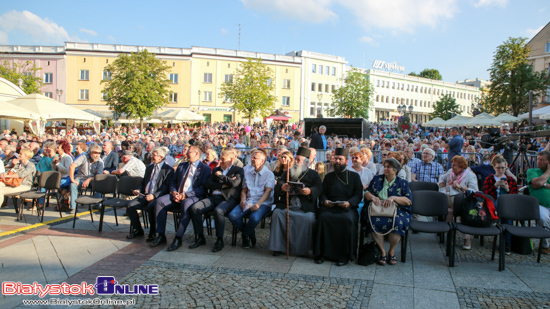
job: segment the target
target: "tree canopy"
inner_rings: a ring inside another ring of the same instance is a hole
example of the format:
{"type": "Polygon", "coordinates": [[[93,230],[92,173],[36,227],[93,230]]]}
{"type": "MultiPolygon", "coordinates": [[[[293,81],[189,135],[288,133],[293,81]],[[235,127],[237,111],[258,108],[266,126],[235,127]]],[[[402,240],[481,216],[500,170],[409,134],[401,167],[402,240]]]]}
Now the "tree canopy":
{"type": "Polygon", "coordinates": [[[426,78],[436,80],[442,80],[442,77],[440,73],[437,69],[425,69],[418,74],[417,74],[414,72],[409,73],[410,76],[414,76],[426,78]]]}
{"type": "Polygon", "coordinates": [[[274,88],[273,83],[273,71],[259,59],[247,59],[247,61],[241,63],[235,71],[232,79],[222,84],[220,88],[219,97],[228,102],[232,102],[235,110],[243,114],[251,122],[253,117],[259,114],[263,117],[268,116],[274,109],[274,105],[277,99],[272,93],[274,88]]]}
{"type": "Polygon", "coordinates": [[[346,76],[343,80],[345,85],[336,89],[332,96],[333,108],[329,109],[332,116],[341,116],[353,118],[364,118],[368,119],[368,112],[372,104],[372,98],[374,91],[372,86],[363,73],[352,67],[352,69],[348,71],[346,76]]]}
{"type": "Polygon", "coordinates": [[[451,119],[453,114],[457,115],[461,114],[460,106],[456,103],[456,99],[449,94],[447,94],[443,96],[437,101],[436,101],[433,107],[433,111],[431,114],[431,118],[439,117],[445,120],[451,119]]]}
{"type": "Polygon", "coordinates": [[[156,58],[154,54],[149,53],[146,49],[140,52],[129,54],[122,54],[112,63],[105,68],[110,74],[110,78],[105,79],[101,83],[105,83],[105,87],[103,91],[107,96],[107,103],[118,114],[126,114],[128,118],[135,118],[139,119],[143,128],[143,119],[152,115],[155,110],[165,106],[168,102],[169,94],[169,80],[167,75],[170,67],[163,61],[156,58]]]}
{"type": "Polygon", "coordinates": [[[547,88],[550,84],[550,79],[546,71],[536,72],[527,60],[530,49],[526,42],[527,38],[510,38],[497,48],[493,57],[493,62],[489,70],[491,85],[489,89],[489,93],[485,103],[486,107],[494,113],[499,114],[504,112],[513,114],[515,116],[528,110],[529,102],[529,91],[533,91],[533,100],[536,101],[547,88]]]}
{"type": "Polygon", "coordinates": [[[43,79],[39,76],[37,76],[37,72],[41,70],[41,68],[36,67],[35,64],[30,61],[18,61],[14,60],[13,62],[6,60],[0,65],[0,77],[2,77],[17,85],[18,85],[18,80],[21,78],[23,82],[22,88],[26,94],[41,93],[41,88],[43,85],[43,79]]]}

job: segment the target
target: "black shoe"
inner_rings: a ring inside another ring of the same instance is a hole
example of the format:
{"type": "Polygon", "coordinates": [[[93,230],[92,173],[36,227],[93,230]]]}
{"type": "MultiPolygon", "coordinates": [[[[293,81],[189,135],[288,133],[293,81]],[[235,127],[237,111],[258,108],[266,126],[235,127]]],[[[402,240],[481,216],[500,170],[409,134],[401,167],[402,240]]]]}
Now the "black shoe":
{"type": "Polygon", "coordinates": [[[250,248],[250,241],[248,237],[244,236],[242,239],[242,247],[245,248],[250,248]]]}
{"type": "Polygon", "coordinates": [[[148,234],[146,241],[147,242],[151,242],[155,240],[156,236],[155,234],[148,234]]]}
{"type": "Polygon", "coordinates": [[[149,243],[150,247],[156,247],[162,244],[166,244],[167,243],[167,239],[166,239],[165,235],[161,234],[153,241],[155,242],[149,243]]]}
{"type": "Polygon", "coordinates": [[[315,257],[314,260],[316,264],[320,264],[324,263],[325,260],[324,259],[321,255],[320,257],[315,257]]]}
{"type": "Polygon", "coordinates": [[[277,257],[275,256],[279,256],[283,253],[280,251],[275,251],[273,252],[273,256],[277,257]]]}
{"type": "Polygon", "coordinates": [[[176,237],[173,241],[171,245],[167,248],[167,251],[173,251],[181,247],[182,246],[182,242],[181,238],[176,237]]]}
{"type": "Polygon", "coordinates": [[[199,246],[207,244],[206,243],[206,241],[203,235],[199,235],[198,238],[195,243],[189,246],[190,249],[194,249],[199,247],[199,246]]]}
{"type": "Polygon", "coordinates": [[[511,253],[511,246],[510,244],[506,244],[505,247],[505,253],[506,255],[510,255],[511,253]]]}
{"type": "Polygon", "coordinates": [[[133,239],[137,237],[143,236],[144,234],[144,233],[143,229],[138,229],[136,230],[132,233],[126,236],[127,239],[133,239]]]}
{"type": "Polygon", "coordinates": [[[255,247],[257,242],[257,240],[255,236],[251,236],[250,239],[252,248],[253,247],[255,247]]]}
{"type": "Polygon", "coordinates": [[[219,239],[218,239],[215,244],[212,250],[212,252],[218,252],[222,250],[224,246],[224,244],[223,240],[219,239]]]}
{"type": "Polygon", "coordinates": [[[344,261],[340,261],[336,262],[336,266],[343,266],[348,264],[348,260],[344,261]]]}

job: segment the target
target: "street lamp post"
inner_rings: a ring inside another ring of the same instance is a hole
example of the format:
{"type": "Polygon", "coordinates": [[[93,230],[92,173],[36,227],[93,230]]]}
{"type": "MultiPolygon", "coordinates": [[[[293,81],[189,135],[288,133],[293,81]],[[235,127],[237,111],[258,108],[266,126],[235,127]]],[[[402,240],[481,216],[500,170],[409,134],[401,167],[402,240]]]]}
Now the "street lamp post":
{"type": "Polygon", "coordinates": [[[200,110],[201,98],[201,90],[198,90],[198,114],[200,114],[200,110]]]}
{"type": "Polygon", "coordinates": [[[62,96],[63,92],[63,90],[61,89],[56,89],[57,98],[60,103],[60,97],[62,96]]]}

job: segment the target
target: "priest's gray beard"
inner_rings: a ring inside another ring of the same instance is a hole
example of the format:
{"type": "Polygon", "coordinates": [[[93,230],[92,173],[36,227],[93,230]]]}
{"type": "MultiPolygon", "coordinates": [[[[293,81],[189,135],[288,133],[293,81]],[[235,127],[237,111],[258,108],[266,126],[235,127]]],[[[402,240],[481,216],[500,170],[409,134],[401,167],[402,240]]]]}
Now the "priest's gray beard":
{"type": "Polygon", "coordinates": [[[309,164],[309,160],[305,159],[303,163],[304,164],[299,165],[295,162],[291,168],[290,171],[290,180],[296,182],[298,181],[300,177],[307,169],[309,164]]]}

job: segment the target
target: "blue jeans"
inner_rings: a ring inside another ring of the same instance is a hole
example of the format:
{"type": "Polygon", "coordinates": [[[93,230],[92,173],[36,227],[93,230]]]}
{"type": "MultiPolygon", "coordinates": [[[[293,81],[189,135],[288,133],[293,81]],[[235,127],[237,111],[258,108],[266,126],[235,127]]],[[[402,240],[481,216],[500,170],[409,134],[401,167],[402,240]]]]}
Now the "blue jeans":
{"type": "MultiPolygon", "coordinates": [[[[74,183],[71,182],[70,185],[70,206],[72,210],[75,210],[76,208],[76,200],[78,197],[78,189],[81,187],[84,180],[81,180],[80,178],[78,185],[74,183]]],[[[97,197],[101,196],[97,193],[96,193],[92,196],[97,197]]],[[[88,186],[92,186],[92,182],[91,180],[88,186]]]]}
{"type": "Polygon", "coordinates": [[[229,218],[230,222],[242,232],[244,236],[249,237],[255,237],[255,229],[267,212],[271,209],[271,205],[263,204],[255,211],[251,211],[250,209],[243,211],[239,203],[230,213],[229,218]],[[249,219],[245,225],[243,222],[242,217],[250,213],[249,219]]]}

